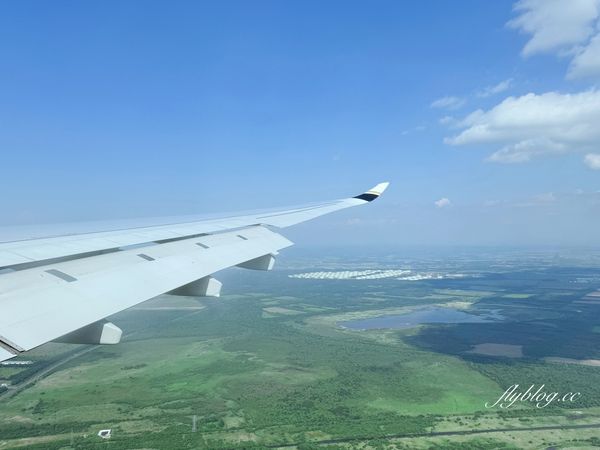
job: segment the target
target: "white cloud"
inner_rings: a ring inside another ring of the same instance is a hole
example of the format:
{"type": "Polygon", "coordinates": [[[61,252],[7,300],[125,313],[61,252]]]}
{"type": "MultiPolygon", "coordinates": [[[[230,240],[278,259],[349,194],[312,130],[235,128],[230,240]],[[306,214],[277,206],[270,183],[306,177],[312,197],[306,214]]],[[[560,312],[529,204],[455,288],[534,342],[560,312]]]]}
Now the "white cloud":
{"type": "Polygon", "coordinates": [[[585,164],[592,169],[596,170],[600,170],[600,154],[596,153],[590,153],[586,155],[585,154],[584,160],[585,164]]]}
{"type": "Polygon", "coordinates": [[[477,93],[477,96],[484,98],[503,92],[509,89],[512,85],[512,79],[507,79],[502,81],[495,85],[486,87],[481,91],[477,93]]]}
{"type": "Polygon", "coordinates": [[[586,47],[577,52],[568,69],[567,78],[573,79],[600,76],[600,33],[594,37],[586,47]]]}
{"type": "Polygon", "coordinates": [[[511,207],[522,208],[550,208],[556,205],[557,202],[562,202],[563,204],[566,200],[566,197],[563,192],[559,197],[552,192],[547,192],[529,197],[525,199],[508,202],[507,205],[511,207]]]}
{"type": "Polygon", "coordinates": [[[430,107],[441,109],[453,110],[461,108],[465,103],[465,99],[459,97],[453,96],[446,96],[441,98],[440,98],[431,103],[430,107]]]}
{"type": "Polygon", "coordinates": [[[554,142],[544,138],[532,138],[509,145],[503,147],[490,155],[486,160],[492,162],[510,164],[527,162],[537,157],[552,154],[559,154],[567,151],[564,144],[554,142]]]}
{"type": "Polygon", "coordinates": [[[434,202],[435,206],[438,208],[443,208],[451,206],[451,201],[447,198],[444,197],[434,202]]]}
{"type": "Polygon", "coordinates": [[[456,123],[456,119],[454,117],[446,115],[439,119],[439,123],[443,125],[451,125],[455,123],[456,123]]]}
{"type": "Polygon", "coordinates": [[[594,34],[594,23],[600,13],[600,0],[520,0],[515,4],[514,9],[519,15],[510,21],[507,25],[531,36],[522,51],[523,56],[529,56],[536,53],[551,52],[571,52],[577,45],[581,45],[594,34]]]}
{"type": "Polygon", "coordinates": [[[505,202],[501,200],[487,200],[483,202],[483,206],[487,208],[490,208],[499,206],[503,204],[505,202]]]}
{"type": "Polygon", "coordinates": [[[516,3],[514,8],[518,15],[506,25],[531,36],[522,50],[523,56],[527,57],[537,53],[554,53],[572,58],[567,75],[569,79],[600,76],[600,0],[521,0],[516,3]]]}
{"type": "Polygon", "coordinates": [[[525,162],[543,155],[589,150],[600,146],[600,91],[591,90],[573,94],[563,94],[552,92],[539,95],[531,93],[518,97],[509,97],[488,111],[476,110],[459,122],[458,127],[463,129],[457,135],[446,138],[445,142],[450,145],[501,144],[500,148],[487,159],[492,162],[515,163],[525,162]]]}
{"type": "MultiPolygon", "coordinates": [[[[584,161],[589,167],[600,170],[599,153],[593,153],[600,148],[600,90],[594,88],[586,91],[570,94],[551,92],[540,94],[531,93],[516,97],[509,97],[488,110],[477,109],[462,119],[455,119],[447,116],[439,120],[441,124],[455,130],[454,135],[447,137],[444,142],[451,145],[476,145],[495,146],[494,151],[487,157],[487,161],[498,163],[524,163],[543,156],[587,151],[584,161]]],[[[567,78],[600,77],[600,0],[518,0],[514,6],[516,17],[508,22],[508,26],[528,35],[529,39],[521,51],[525,57],[540,53],[551,53],[570,59],[567,78]]],[[[477,92],[479,98],[488,97],[505,91],[511,87],[512,78],[477,92]]],[[[448,109],[460,99],[456,97],[446,97],[433,103],[431,107],[439,107],[448,109]]]]}
{"type": "Polygon", "coordinates": [[[550,192],[546,193],[540,194],[534,197],[533,200],[539,203],[549,203],[554,202],[556,201],[556,197],[553,192],[550,192]]]}

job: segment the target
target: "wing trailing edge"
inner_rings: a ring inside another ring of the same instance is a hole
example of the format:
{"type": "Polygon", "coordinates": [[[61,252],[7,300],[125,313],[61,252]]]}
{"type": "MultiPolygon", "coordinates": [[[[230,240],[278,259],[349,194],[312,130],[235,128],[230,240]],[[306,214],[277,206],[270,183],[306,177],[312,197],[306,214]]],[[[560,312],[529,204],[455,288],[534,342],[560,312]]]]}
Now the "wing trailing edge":
{"type": "Polygon", "coordinates": [[[63,339],[80,342],[114,343],[120,341],[121,331],[115,325],[107,326],[105,318],[164,293],[220,295],[220,283],[210,277],[216,272],[234,266],[260,270],[271,270],[278,251],[293,244],[270,228],[284,228],[339,210],[368,203],[379,197],[389,187],[386,181],[355,197],[268,212],[205,220],[31,239],[0,243],[0,362],[50,341],[63,339]],[[110,331],[112,336],[104,337],[105,331],[110,331]]]}

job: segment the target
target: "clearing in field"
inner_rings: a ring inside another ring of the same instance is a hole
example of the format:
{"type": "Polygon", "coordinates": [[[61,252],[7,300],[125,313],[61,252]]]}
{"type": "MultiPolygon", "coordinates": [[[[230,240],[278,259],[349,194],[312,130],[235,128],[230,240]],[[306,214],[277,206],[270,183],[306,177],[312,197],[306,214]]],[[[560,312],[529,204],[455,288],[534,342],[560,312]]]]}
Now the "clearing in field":
{"type": "Polygon", "coordinates": [[[473,349],[466,353],[471,353],[490,356],[499,356],[515,358],[519,358],[523,357],[522,345],[515,345],[495,343],[484,343],[475,345],[473,349]]]}
{"type": "Polygon", "coordinates": [[[291,309],[280,307],[266,307],[268,308],[263,308],[263,311],[273,314],[291,315],[304,314],[302,313],[304,312],[291,309]]]}
{"type": "Polygon", "coordinates": [[[600,366],[600,360],[596,359],[585,359],[581,360],[568,358],[554,357],[547,357],[543,359],[548,362],[557,363],[575,364],[589,366],[600,366]]]}

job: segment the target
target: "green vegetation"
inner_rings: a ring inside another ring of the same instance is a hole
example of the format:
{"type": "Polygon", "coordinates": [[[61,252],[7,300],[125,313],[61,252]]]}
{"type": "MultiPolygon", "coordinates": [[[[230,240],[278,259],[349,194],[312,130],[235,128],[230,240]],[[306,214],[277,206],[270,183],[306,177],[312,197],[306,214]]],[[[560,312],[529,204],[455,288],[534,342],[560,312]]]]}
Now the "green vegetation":
{"type": "MultiPolygon", "coordinates": [[[[237,271],[225,278],[230,294],[219,300],[174,299],[166,296],[112,318],[129,334],[122,345],[99,347],[68,362],[17,395],[0,399],[0,447],[25,446],[29,448],[105,448],[106,443],[95,435],[102,428],[112,428],[113,436],[109,441],[111,449],[130,448],[256,448],[292,444],[300,448],[422,448],[445,449],[476,448],[523,448],[531,444],[524,440],[512,441],[491,436],[447,436],[424,441],[413,438],[435,432],[485,430],[528,426],[564,426],[574,423],[600,423],[600,381],[600,368],[570,364],[544,363],[542,357],[600,358],[600,340],[590,306],[573,303],[591,289],[567,282],[588,269],[552,268],[534,272],[519,271],[464,279],[397,283],[393,280],[345,281],[288,279],[285,272],[260,274],[237,271]],[[475,314],[498,313],[506,320],[490,323],[439,324],[399,330],[350,331],[335,326],[340,317],[370,316],[375,311],[401,311],[441,304],[464,308],[475,314]],[[555,405],[541,411],[527,404],[507,411],[488,410],[483,404],[495,401],[509,385],[543,384],[551,391],[583,393],[578,403],[555,405]],[[523,345],[523,359],[468,353],[477,343],[523,345]],[[572,418],[573,408],[585,413],[572,418]],[[191,312],[186,306],[206,306],[191,312]],[[185,309],[163,309],[172,304],[185,309]],[[196,431],[191,430],[195,415],[196,431]]],[[[0,377],[16,385],[82,348],[53,344],[27,355],[36,362],[24,369],[0,368],[0,377]]],[[[577,437],[586,442],[594,438],[594,429],[580,430],[577,437]]]]}

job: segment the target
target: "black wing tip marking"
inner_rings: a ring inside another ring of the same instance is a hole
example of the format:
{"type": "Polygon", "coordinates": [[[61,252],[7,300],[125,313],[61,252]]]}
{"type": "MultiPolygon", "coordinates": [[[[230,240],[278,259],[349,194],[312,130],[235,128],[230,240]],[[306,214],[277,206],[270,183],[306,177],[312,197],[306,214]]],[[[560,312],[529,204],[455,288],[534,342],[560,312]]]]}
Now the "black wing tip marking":
{"type": "Polygon", "coordinates": [[[370,202],[378,198],[380,196],[377,194],[368,193],[364,193],[357,196],[353,197],[354,198],[370,202]]]}
{"type": "Polygon", "coordinates": [[[370,202],[376,199],[386,190],[389,185],[389,182],[383,182],[385,183],[380,183],[374,187],[367,191],[357,196],[352,198],[359,199],[365,201],[370,202]]]}

